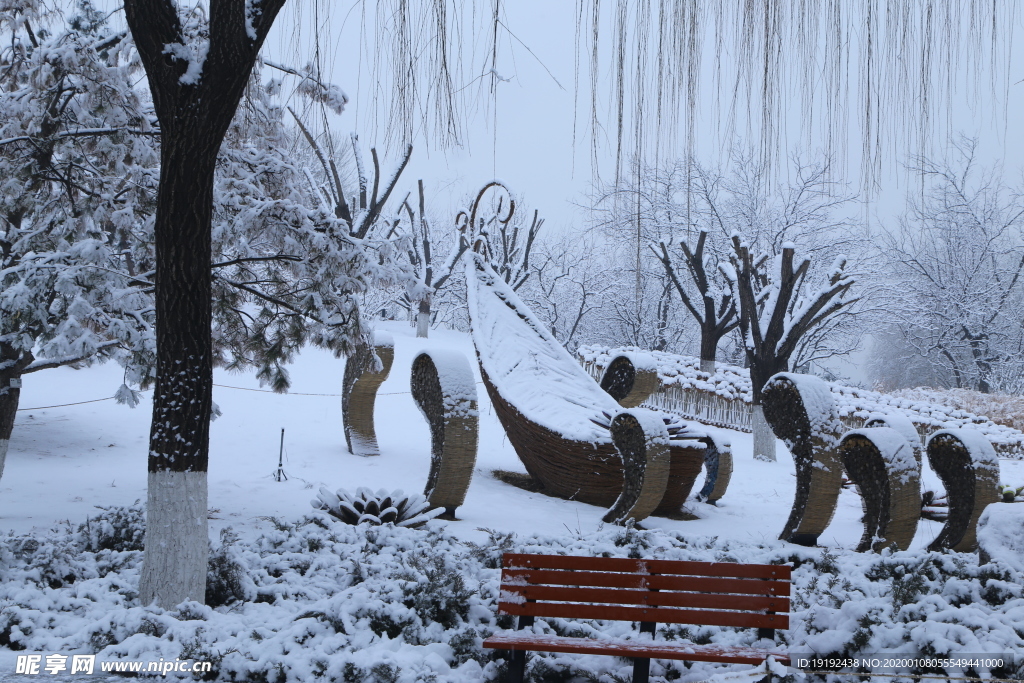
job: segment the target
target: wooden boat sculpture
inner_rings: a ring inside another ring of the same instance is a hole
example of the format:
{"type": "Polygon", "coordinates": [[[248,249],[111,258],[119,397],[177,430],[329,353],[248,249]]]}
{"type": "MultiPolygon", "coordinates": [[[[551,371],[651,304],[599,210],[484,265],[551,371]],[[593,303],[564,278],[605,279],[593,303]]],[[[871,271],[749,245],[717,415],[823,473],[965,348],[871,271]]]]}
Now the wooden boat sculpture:
{"type": "Polygon", "coordinates": [[[485,388],[509,440],[530,475],[547,494],[610,508],[604,520],[611,522],[642,519],[649,514],[677,514],[702,466],[705,446],[684,428],[669,429],[660,413],[643,409],[625,410],[588,375],[500,277],[475,253],[467,259],[467,289],[472,333],[485,388]]]}

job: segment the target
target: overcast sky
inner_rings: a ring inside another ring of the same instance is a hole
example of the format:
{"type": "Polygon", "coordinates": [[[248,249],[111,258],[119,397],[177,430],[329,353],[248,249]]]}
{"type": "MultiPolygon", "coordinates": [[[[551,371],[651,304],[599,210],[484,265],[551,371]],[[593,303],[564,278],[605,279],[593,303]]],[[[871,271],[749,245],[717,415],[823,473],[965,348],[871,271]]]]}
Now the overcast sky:
{"type": "MultiPolygon", "coordinates": [[[[576,0],[504,2],[496,70],[500,77],[495,98],[489,92],[489,35],[476,35],[475,63],[463,66],[462,75],[468,96],[465,117],[468,123],[465,148],[443,153],[418,139],[407,183],[421,176],[434,184],[438,198],[448,191],[462,197],[493,177],[501,179],[547,217],[550,228],[581,227],[586,217],[574,204],[583,202],[594,179],[588,134],[589,100],[584,92],[576,99],[576,0]]],[[[358,131],[363,140],[379,139],[380,131],[374,129],[370,37],[360,38],[363,9],[372,14],[375,3],[334,2],[325,16],[317,17],[312,3],[289,2],[279,17],[264,54],[294,64],[308,60],[314,17],[321,22],[321,51],[327,56],[327,76],[353,98],[344,114],[331,123],[336,132],[358,131]]],[[[1007,102],[993,97],[990,90],[982,87],[977,94],[960,92],[947,120],[945,110],[938,112],[935,138],[946,139],[946,126],[979,139],[982,156],[988,161],[1005,160],[1007,180],[1019,185],[1024,136],[1012,113],[1024,110],[1024,63],[1017,49],[1009,66],[1010,94],[1007,102]],[[1009,111],[1008,121],[1000,112],[1009,111]]],[[[870,211],[884,221],[902,209],[906,178],[898,171],[905,155],[887,154],[881,194],[873,199],[870,211]]],[[[704,105],[697,121],[697,155],[706,162],[720,163],[725,145],[717,136],[714,108],[704,105]]],[[[802,139],[800,113],[794,104],[788,114],[781,154],[819,149],[823,141],[802,139]]],[[[856,116],[851,112],[846,174],[855,190],[858,186],[860,142],[856,116]]],[[[598,136],[602,175],[610,178],[614,156],[614,141],[598,136]]],[[[598,86],[611,92],[610,64],[605,64],[598,86]]],[[[1020,21],[1006,29],[1019,38],[1020,21]]],[[[682,148],[664,150],[669,157],[682,148]]],[[[486,22],[486,17],[477,17],[478,26],[486,22]]]]}

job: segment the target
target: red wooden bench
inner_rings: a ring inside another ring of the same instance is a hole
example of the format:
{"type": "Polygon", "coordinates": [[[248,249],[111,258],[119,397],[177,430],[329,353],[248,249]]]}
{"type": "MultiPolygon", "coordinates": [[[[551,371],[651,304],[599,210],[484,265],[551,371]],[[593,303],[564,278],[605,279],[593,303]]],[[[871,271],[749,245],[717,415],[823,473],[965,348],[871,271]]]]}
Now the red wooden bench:
{"type": "Polygon", "coordinates": [[[777,649],[752,647],[730,647],[653,640],[657,622],[663,623],[758,628],[758,639],[774,639],[774,630],[789,628],[791,566],[540,555],[504,553],[498,614],[518,616],[518,630],[499,632],[484,641],[484,648],[513,650],[508,676],[511,683],[523,682],[527,651],[617,655],[634,658],[633,683],[647,683],[651,658],[710,662],[762,664],[770,656],[783,665],[789,663],[789,655],[777,649]],[[535,616],[582,620],[607,620],[640,622],[639,632],[651,634],[650,638],[626,639],[577,638],[535,634],[521,630],[533,624],[535,616]]]}

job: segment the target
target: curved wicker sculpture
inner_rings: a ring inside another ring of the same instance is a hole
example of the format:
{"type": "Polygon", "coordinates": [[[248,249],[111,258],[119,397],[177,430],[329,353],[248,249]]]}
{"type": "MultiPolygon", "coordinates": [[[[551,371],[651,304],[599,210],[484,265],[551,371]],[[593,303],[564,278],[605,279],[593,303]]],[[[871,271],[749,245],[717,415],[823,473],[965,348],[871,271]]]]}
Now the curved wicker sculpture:
{"type": "Polygon", "coordinates": [[[777,436],[785,442],[793,455],[796,471],[796,490],[793,508],[779,539],[807,546],[816,545],[818,537],[828,525],[835,511],[841,486],[842,468],[836,449],[840,424],[835,403],[827,384],[816,377],[791,373],[781,373],[772,377],[766,384],[762,393],[763,414],[777,436]]]}
{"type": "Polygon", "coordinates": [[[624,408],[637,407],[652,394],[660,388],[660,381],[654,361],[650,356],[630,355],[618,355],[610,361],[601,377],[600,387],[604,390],[624,408]]]}
{"type": "Polygon", "coordinates": [[[623,475],[621,493],[603,518],[604,522],[621,523],[630,518],[640,520],[652,514],[663,500],[668,485],[670,469],[668,435],[663,423],[653,421],[648,413],[639,411],[620,413],[613,418],[610,428],[613,442],[622,459],[623,475]]]}
{"type": "Polygon", "coordinates": [[[949,507],[948,517],[938,536],[928,547],[929,551],[948,548],[961,552],[971,552],[977,549],[977,523],[986,506],[999,501],[999,463],[992,445],[980,432],[970,429],[939,430],[931,435],[927,444],[928,462],[945,485],[949,507]]]}
{"type": "Polygon", "coordinates": [[[430,426],[431,438],[431,465],[424,494],[432,508],[443,507],[447,516],[454,519],[455,509],[464,502],[476,462],[479,427],[475,381],[469,362],[463,354],[449,350],[428,350],[420,353],[413,361],[411,375],[411,391],[414,400],[430,426]]]}
{"type": "Polygon", "coordinates": [[[912,447],[902,433],[890,427],[872,427],[851,431],[844,435],[839,447],[839,455],[846,470],[860,492],[864,511],[864,531],[857,549],[858,553],[868,550],[879,551],[886,547],[906,551],[914,537],[921,512],[920,465],[914,457],[912,447]]]}
{"type": "Polygon", "coordinates": [[[388,377],[394,358],[394,343],[392,335],[378,330],[374,335],[374,347],[359,346],[346,362],[342,394],[342,409],[345,437],[349,452],[356,455],[369,456],[380,455],[374,427],[374,410],[376,394],[379,387],[388,377]],[[374,354],[380,359],[380,370],[376,372],[374,354]]]}
{"type": "Polygon", "coordinates": [[[883,427],[889,427],[899,432],[911,447],[919,467],[922,461],[924,448],[924,444],[916,426],[906,415],[898,414],[874,414],[867,419],[864,424],[864,428],[883,427]]]}
{"type": "Polygon", "coordinates": [[[697,497],[701,501],[714,505],[723,497],[731,480],[733,469],[733,461],[730,443],[708,436],[703,441],[707,446],[704,457],[705,483],[697,497]]]}
{"type": "Polygon", "coordinates": [[[610,508],[606,521],[642,520],[652,491],[671,489],[668,481],[656,482],[661,468],[644,472],[641,492],[629,483],[629,469],[643,463],[643,467],[658,462],[657,441],[665,441],[670,461],[666,478],[690,477],[687,492],[698,474],[704,448],[695,438],[679,432],[671,439],[663,420],[653,412],[638,408],[628,412],[643,427],[645,436],[644,457],[619,452],[616,445],[638,444],[636,437],[625,434],[634,427],[628,418],[614,419],[623,411],[550,334],[509,287],[473,253],[467,267],[467,285],[471,325],[484,385],[510,442],[531,476],[547,494],[610,508]],[[631,504],[621,498],[626,491],[627,497],[638,496],[631,504]]]}

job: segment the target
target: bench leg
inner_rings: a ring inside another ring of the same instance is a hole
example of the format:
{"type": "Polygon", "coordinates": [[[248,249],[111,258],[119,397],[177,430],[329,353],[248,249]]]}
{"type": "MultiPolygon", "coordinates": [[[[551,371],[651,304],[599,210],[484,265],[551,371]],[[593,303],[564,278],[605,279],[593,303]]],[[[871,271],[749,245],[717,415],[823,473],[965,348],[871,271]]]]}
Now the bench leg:
{"type": "Polygon", "coordinates": [[[650,662],[650,658],[633,658],[634,665],[632,683],[649,683],[650,662]]]}
{"type": "Polygon", "coordinates": [[[508,683],[523,683],[525,674],[526,655],[526,651],[520,650],[512,650],[508,671],[508,683]]]}

